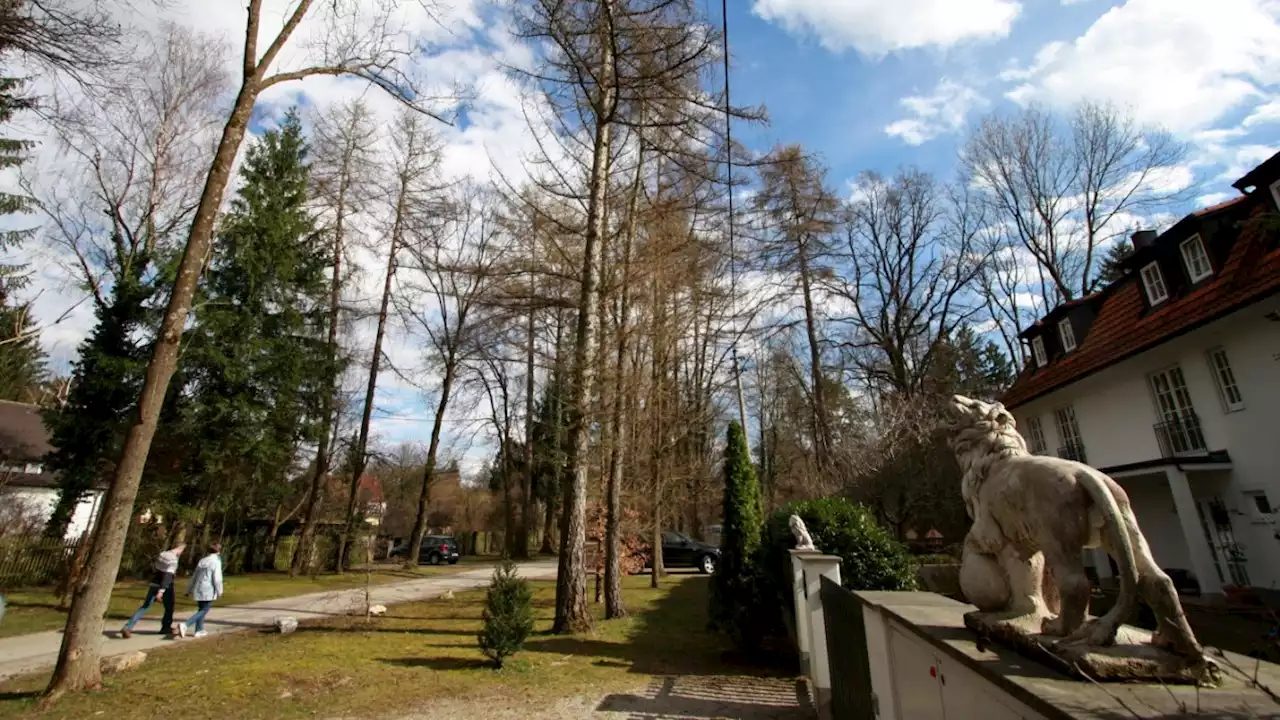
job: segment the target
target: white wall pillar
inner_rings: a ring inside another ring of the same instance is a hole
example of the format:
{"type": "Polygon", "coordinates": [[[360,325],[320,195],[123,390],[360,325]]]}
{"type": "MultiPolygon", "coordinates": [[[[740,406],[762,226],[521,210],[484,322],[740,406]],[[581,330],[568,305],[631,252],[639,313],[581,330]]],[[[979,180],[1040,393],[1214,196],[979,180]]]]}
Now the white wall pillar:
{"type": "Polygon", "coordinates": [[[1194,571],[1203,595],[1221,594],[1222,588],[1217,572],[1212,550],[1209,545],[1199,518],[1197,507],[1189,485],[1186,473],[1175,467],[1169,467],[1165,472],[1194,571]]]}
{"type": "Polygon", "coordinates": [[[1101,585],[1103,581],[1110,580],[1113,576],[1111,569],[1109,554],[1102,547],[1090,549],[1093,564],[1101,585]]]}
{"type": "Polygon", "coordinates": [[[808,627],[810,635],[810,672],[808,676],[814,688],[817,709],[820,718],[831,718],[831,693],[830,662],[827,650],[825,620],[821,598],[821,578],[825,577],[839,585],[841,581],[840,566],[841,560],[840,556],[824,555],[808,555],[802,557],[808,612],[808,627]]]}
{"type": "Polygon", "coordinates": [[[805,584],[804,565],[804,558],[821,555],[817,551],[791,549],[790,554],[793,588],[794,625],[799,653],[801,674],[805,676],[811,676],[811,640],[809,626],[809,614],[805,584]]]}

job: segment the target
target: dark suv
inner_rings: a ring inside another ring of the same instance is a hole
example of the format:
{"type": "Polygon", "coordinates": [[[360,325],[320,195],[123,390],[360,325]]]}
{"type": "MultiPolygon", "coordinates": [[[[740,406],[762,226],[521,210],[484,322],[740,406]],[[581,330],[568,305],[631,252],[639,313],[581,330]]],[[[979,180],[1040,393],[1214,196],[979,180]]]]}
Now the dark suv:
{"type": "Polygon", "coordinates": [[[704,574],[714,574],[720,558],[720,549],[710,544],[695,540],[675,531],[663,531],[662,536],[662,554],[664,567],[694,567],[704,574]]]}
{"type": "MultiPolygon", "coordinates": [[[[457,544],[454,538],[450,536],[428,536],[423,539],[418,558],[419,565],[425,563],[436,565],[446,562],[450,564],[456,564],[460,556],[457,544]]],[[[408,542],[394,548],[390,553],[390,557],[406,557],[408,550],[408,542]]]]}

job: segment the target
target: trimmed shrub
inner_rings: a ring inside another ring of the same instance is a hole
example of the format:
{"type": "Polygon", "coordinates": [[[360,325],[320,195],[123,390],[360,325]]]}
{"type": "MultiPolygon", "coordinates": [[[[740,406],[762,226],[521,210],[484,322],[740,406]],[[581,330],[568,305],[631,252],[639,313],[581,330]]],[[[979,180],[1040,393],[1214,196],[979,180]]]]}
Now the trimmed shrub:
{"type": "Polygon", "coordinates": [[[762,519],[759,487],[749,453],[744,431],[738,422],[732,421],[728,425],[724,465],[723,521],[721,539],[721,553],[711,591],[709,613],[712,626],[732,629],[752,572],[750,565],[751,558],[759,547],[762,519]]]}
{"type": "Polygon", "coordinates": [[[519,651],[532,630],[534,622],[531,589],[526,581],[518,577],[515,564],[506,557],[494,571],[493,579],[487,591],[486,606],[483,615],[484,626],[478,636],[479,648],[500,669],[503,665],[505,658],[519,651]]]}
{"type": "Polygon", "coordinates": [[[785,632],[781,612],[793,613],[793,598],[791,588],[790,550],[796,545],[789,526],[789,517],[794,513],[802,518],[817,547],[821,552],[842,557],[841,575],[843,587],[852,590],[913,590],[917,589],[916,566],[905,546],[895,540],[878,524],[869,510],[843,497],[793,502],[774,513],[765,524],[760,547],[753,558],[755,586],[752,593],[755,610],[743,621],[750,630],[761,635],[781,635],[785,632]]]}

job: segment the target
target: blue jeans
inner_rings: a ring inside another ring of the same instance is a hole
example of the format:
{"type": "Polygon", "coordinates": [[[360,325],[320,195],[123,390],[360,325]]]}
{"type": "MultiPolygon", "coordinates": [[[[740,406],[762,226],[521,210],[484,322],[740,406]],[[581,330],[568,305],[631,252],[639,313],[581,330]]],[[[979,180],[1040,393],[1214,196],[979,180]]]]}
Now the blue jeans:
{"type": "Polygon", "coordinates": [[[200,632],[204,630],[204,620],[212,605],[212,601],[197,601],[198,610],[183,623],[189,627],[193,627],[196,632],[200,632]]]}
{"type": "MultiPolygon", "coordinates": [[[[155,599],[157,594],[161,590],[160,586],[153,583],[149,587],[143,603],[130,619],[124,625],[124,629],[132,629],[148,611],[155,599]]],[[[164,592],[162,600],[164,611],[161,630],[162,635],[172,633],[172,625],[174,610],[174,590],[170,588],[164,592]]]]}

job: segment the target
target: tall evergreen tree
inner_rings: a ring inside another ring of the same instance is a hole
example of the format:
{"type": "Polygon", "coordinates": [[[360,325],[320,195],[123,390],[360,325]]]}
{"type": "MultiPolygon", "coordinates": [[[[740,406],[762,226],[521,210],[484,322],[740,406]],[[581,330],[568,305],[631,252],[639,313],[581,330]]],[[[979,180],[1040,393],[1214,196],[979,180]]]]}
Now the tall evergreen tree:
{"type": "Polygon", "coordinates": [[[184,370],[190,385],[190,405],[185,412],[197,451],[196,466],[201,477],[206,512],[215,501],[244,503],[240,489],[257,489],[283,481],[292,465],[300,442],[314,441],[321,396],[333,371],[324,340],[329,312],[325,299],[328,254],[307,212],[308,150],[297,114],[290,110],[279,127],[268,131],[248,149],[241,175],[243,183],[218,233],[184,370]]]}
{"type": "MultiPolygon", "coordinates": [[[[24,401],[31,401],[45,374],[45,359],[29,303],[18,301],[14,294],[29,285],[27,265],[0,263],[0,399],[24,401]]],[[[10,123],[16,113],[33,107],[32,99],[23,95],[25,80],[11,77],[0,77],[0,125],[10,123]]],[[[26,161],[33,142],[0,136],[0,169],[16,168],[26,161]]],[[[0,192],[0,216],[8,216],[28,211],[32,199],[23,195],[0,192]]],[[[12,253],[31,235],[31,228],[0,230],[0,253],[12,253]]]]}
{"type": "Polygon", "coordinates": [[[744,430],[738,422],[731,421],[728,427],[724,466],[723,524],[720,559],[712,589],[710,615],[713,625],[731,629],[738,601],[746,595],[750,558],[759,546],[763,520],[759,487],[749,453],[744,430]]]}

